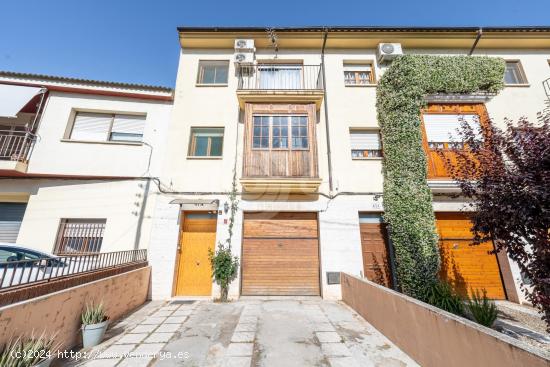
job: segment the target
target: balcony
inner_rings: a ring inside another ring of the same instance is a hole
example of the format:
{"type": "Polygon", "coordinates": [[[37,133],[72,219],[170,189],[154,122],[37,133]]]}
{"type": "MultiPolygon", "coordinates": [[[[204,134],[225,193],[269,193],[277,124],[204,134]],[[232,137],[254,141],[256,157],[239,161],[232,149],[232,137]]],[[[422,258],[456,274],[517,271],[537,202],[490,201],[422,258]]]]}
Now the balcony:
{"type": "Polygon", "coordinates": [[[15,171],[21,173],[25,173],[27,168],[27,163],[35,142],[36,140],[36,136],[29,132],[2,130],[0,130],[0,174],[4,171],[15,171]]]}
{"type": "Polygon", "coordinates": [[[244,108],[245,103],[315,103],[319,109],[323,96],[323,82],[321,65],[281,64],[263,64],[241,67],[239,71],[237,94],[241,108],[244,108]]]}

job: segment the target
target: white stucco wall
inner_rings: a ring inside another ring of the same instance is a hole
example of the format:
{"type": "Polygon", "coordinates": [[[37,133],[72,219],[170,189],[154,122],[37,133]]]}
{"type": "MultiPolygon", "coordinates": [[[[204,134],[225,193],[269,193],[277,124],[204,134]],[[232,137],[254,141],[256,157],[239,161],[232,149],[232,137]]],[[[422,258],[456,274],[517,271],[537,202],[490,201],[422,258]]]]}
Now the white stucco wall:
{"type": "Polygon", "coordinates": [[[157,101],[120,97],[56,92],[49,92],[49,97],[45,103],[44,110],[37,133],[38,138],[28,165],[28,173],[35,174],[101,176],[134,177],[146,175],[149,157],[151,154],[151,166],[150,171],[152,175],[157,175],[165,144],[167,129],[171,114],[171,102],[157,101]],[[152,152],[150,147],[146,145],[125,144],[108,142],[78,142],[64,139],[67,128],[71,123],[72,112],[78,110],[113,113],[135,113],[146,114],[146,118],[143,141],[154,147],[152,152]]]}
{"type": "Polygon", "coordinates": [[[17,240],[17,244],[51,253],[54,247],[61,218],[76,219],[84,218],[107,219],[101,251],[105,252],[148,248],[151,224],[152,210],[155,206],[155,196],[149,196],[146,204],[140,238],[138,243],[136,238],[140,212],[143,202],[146,182],[137,180],[111,181],[87,180],[22,179],[2,180],[0,187],[0,201],[11,201],[16,198],[20,201],[27,202],[27,206],[17,240]]]}

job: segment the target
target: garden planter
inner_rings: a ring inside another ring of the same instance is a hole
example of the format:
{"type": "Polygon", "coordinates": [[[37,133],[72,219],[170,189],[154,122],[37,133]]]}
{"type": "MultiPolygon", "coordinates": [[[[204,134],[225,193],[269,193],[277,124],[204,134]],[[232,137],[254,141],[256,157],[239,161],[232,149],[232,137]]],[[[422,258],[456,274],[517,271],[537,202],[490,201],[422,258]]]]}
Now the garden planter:
{"type": "Polygon", "coordinates": [[[82,325],[82,331],[83,347],[87,348],[95,346],[101,343],[105,334],[109,321],[107,320],[97,324],[82,325]]]}

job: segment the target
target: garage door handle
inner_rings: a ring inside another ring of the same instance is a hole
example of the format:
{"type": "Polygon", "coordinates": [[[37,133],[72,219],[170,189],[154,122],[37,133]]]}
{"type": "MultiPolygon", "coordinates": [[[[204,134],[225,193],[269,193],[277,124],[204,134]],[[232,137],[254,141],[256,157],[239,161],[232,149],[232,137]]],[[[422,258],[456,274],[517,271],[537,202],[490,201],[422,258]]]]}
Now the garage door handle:
{"type": "Polygon", "coordinates": [[[197,261],[196,264],[198,267],[200,264],[200,262],[197,261]]]}

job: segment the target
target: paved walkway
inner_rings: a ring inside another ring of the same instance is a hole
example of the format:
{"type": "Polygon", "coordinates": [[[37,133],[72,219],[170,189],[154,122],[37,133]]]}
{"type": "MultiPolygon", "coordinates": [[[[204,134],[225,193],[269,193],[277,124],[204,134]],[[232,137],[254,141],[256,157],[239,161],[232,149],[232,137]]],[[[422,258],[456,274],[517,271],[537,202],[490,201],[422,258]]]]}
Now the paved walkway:
{"type": "Polygon", "coordinates": [[[141,317],[133,316],[133,322],[126,325],[124,332],[111,338],[93,351],[94,359],[66,362],[73,366],[99,367],[116,366],[275,366],[289,367],[298,366],[366,367],[371,366],[417,366],[417,364],[347,306],[340,303],[311,298],[300,300],[289,299],[257,300],[253,299],[223,304],[206,301],[174,301],[139,311],[141,317]]]}

